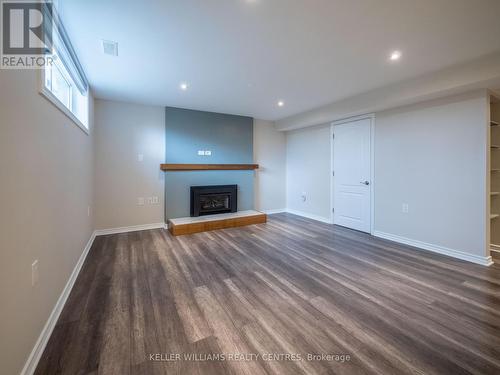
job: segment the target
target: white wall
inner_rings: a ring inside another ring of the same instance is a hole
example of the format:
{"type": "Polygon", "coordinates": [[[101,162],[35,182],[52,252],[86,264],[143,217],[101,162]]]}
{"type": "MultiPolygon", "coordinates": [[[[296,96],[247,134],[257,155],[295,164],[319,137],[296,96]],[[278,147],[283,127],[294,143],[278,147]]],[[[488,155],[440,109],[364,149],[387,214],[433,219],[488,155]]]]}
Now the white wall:
{"type": "Polygon", "coordinates": [[[38,74],[34,71],[0,70],[0,205],[2,213],[0,217],[0,362],[1,374],[16,374],[20,372],[93,232],[92,216],[88,217],[88,206],[92,206],[93,194],[93,121],[90,115],[90,135],[86,134],[50,102],[38,93],[38,74]],[[34,288],[31,284],[31,265],[35,260],[39,260],[39,283],[34,288]]]}
{"type": "Polygon", "coordinates": [[[95,223],[96,229],[106,229],[164,222],[164,174],[160,169],[160,164],[164,162],[165,154],[165,107],[147,106],[127,103],[102,100],[96,100],[95,105],[96,138],[95,217],[95,223]],[[138,197],[159,197],[159,204],[138,206],[138,197]],[[143,154],[143,162],[138,161],[138,154],[143,154]]]}
{"type": "Polygon", "coordinates": [[[325,125],[286,133],[286,167],[287,209],[291,212],[299,213],[314,218],[325,221],[331,221],[330,202],[331,198],[330,189],[331,158],[330,137],[330,125],[325,125]],[[306,193],[306,199],[304,202],[301,197],[302,193],[306,193]]]}
{"type": "Polygon", "coordinates": [[[253,135],[253,142],[254,162],[259,165],[259,170],[255,172],[254,200],[255,204],[255,209],[266,212],[275,211],[283,211],[286,207],[286,137],[284,132],[280,132],[275,129],[272,122],[261,120],[254,120],[253,135]]]}
{"type": "Polygon", "coordinates": [[[486,141],[487,137],[486,92],[464,96],[450,98],[377,114],[375,129],[375,230],[471,254],[486,256],[486,141]],[[402,214],[402,203],[409,203],[409,214],[402,214]]]}
{"type": "MultiPolygon", "coordinates": [[[[374,234],[433,248],[458,256],[465,254],[462,258],[484,262],[487,255],[487,142],[487,99],[485,90],[426,102],[376,114],[374,148],[375,169],[374,174],[375,203],[374,234]],[[402,211],[402,203],[409,203],[409,211],[406,215],[402,211]]],[[[287,207],[290,212],[324,221],[330,221],[330,126],[321,126],[287,132],[287,207]],[[304,203],[301,198],[302,191],[308,195],[304,203]]]]}

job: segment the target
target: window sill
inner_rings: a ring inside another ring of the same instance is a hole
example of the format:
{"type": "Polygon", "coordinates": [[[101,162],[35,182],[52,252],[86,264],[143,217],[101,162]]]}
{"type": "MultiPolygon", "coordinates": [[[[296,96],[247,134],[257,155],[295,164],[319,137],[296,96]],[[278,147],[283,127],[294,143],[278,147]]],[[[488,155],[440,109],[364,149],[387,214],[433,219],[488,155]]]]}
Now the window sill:
{"type": "Polygon", "coordinates": [[[85,134],[89,135],[89,130],[70,110],[59,101],[55,95],[50,92],[42,83],[39,93],[49,101],[68,117],[74,124],[82,130],[85,134]]]}

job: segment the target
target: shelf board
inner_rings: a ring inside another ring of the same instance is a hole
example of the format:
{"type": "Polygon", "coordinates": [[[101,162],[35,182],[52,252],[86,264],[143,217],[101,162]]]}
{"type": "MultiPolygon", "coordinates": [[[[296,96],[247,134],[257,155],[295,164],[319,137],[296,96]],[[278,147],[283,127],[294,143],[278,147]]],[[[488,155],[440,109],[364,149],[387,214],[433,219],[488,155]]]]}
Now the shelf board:
{"type": "Polygon", "coordinates": [[[213,170],[254,170],[259,168],[259,164],[161,164],[160,168],[164,171],[190,171],[213,170]]]}
{"type": "Polygon", "coordinates": [[[494,120],[490,121],[490,125],[494,127],[496,126],[500,126],[500,123],[496,121],[492,121],[494,120]]]}
{"type": "Polygon", "coordinates": [[[490,214],[490,219],[492,220],[498,218],[500,215],[498,214],[490,214]]]}
{"type": "Polygon", "coordinates": [[[491,148],[494,149],[499,149],[500,147],[500,145],[491,145],[491,148]]]}
{"type": "Polygon", "coordinates": [[[492,196],[496,196],[500,195],[500,192],[490,192],[491,197],[492,196]]]}
{"type": "Polygon", "coordinates": [[[500,172],[500,169],[491,169],[491,172],[500,172]]]}

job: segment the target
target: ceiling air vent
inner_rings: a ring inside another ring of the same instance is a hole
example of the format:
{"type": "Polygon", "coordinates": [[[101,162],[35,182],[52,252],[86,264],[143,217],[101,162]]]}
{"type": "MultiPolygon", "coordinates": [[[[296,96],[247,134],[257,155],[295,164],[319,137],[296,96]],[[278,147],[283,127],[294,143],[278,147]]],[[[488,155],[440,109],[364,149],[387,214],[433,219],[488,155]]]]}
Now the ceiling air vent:
{"type": "Polygon", "coordinates": [[[116,56],[118,56],[118,43],[116,42],[105,40],[101,40],[102,44],[103,53],[107,55],[116,56]]]}

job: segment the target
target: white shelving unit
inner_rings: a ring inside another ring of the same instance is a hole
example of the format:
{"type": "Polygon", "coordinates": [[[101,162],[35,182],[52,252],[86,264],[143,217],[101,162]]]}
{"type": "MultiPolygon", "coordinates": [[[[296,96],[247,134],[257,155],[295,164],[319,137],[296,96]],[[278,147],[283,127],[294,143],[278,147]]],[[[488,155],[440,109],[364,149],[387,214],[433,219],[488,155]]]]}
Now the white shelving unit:
{"type": "Polygon", "coordinates": [[[490,98],[490,156],[489,154],[491,171],[490,176],[490,192],[489,196],[490,202],[490,238],[491,250],[500,251],[500,98],[492,94],[490,98]]]}

